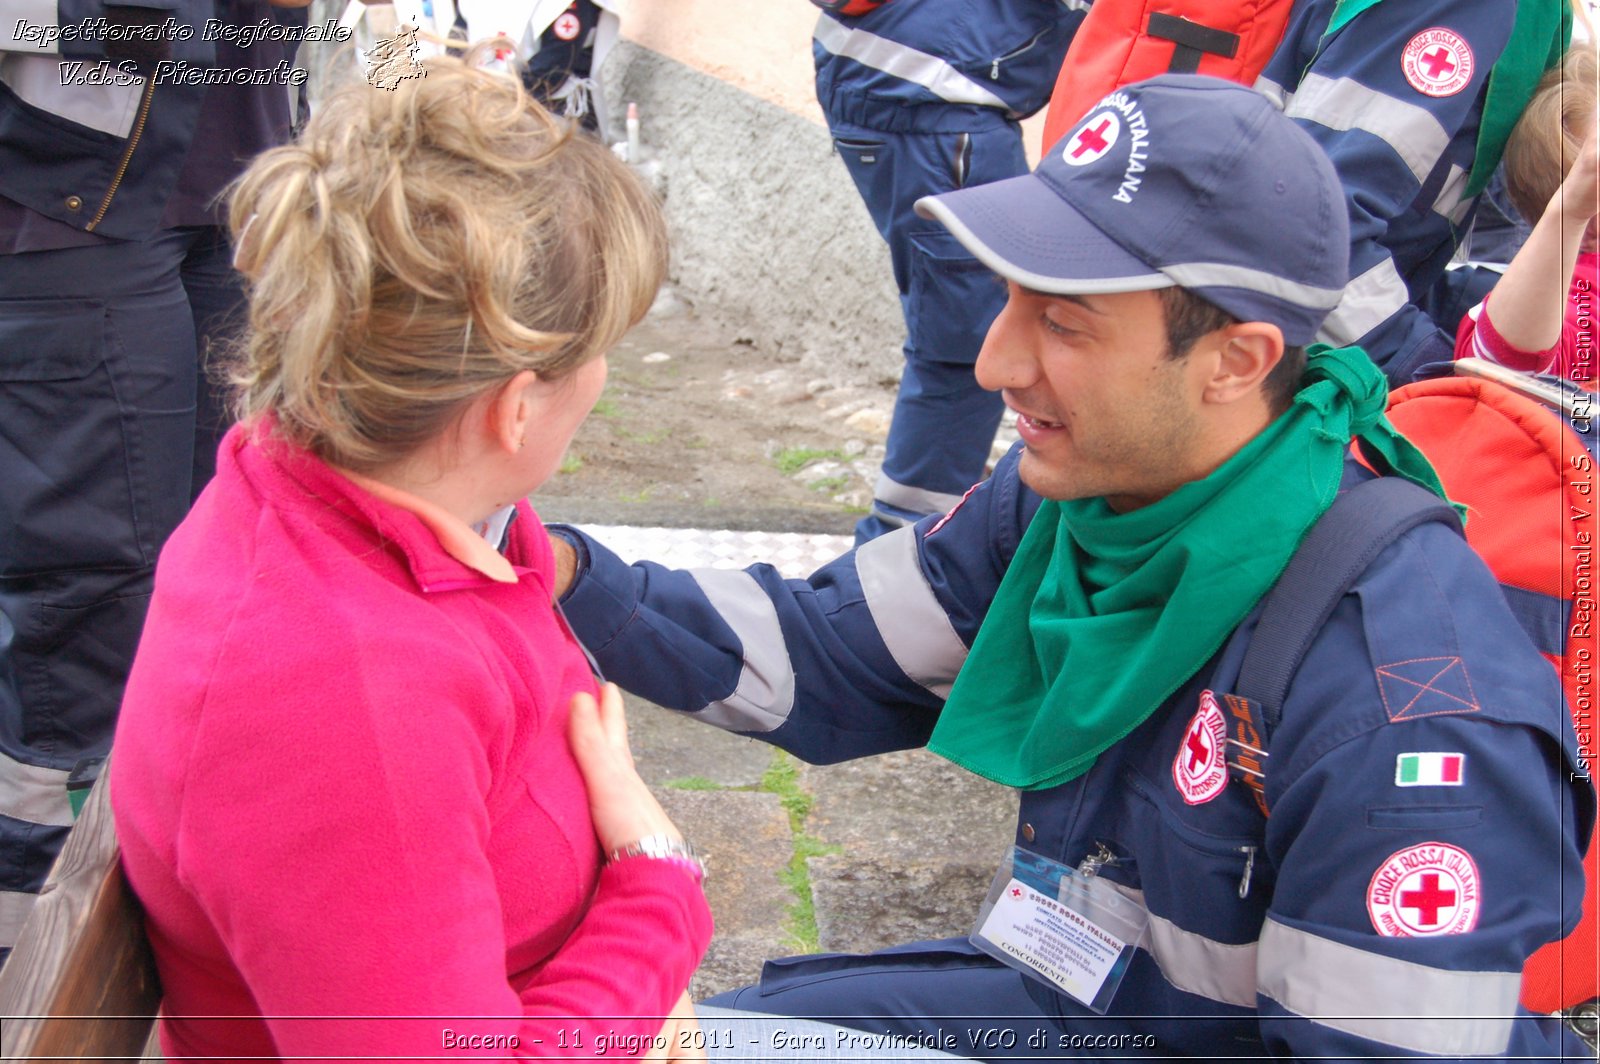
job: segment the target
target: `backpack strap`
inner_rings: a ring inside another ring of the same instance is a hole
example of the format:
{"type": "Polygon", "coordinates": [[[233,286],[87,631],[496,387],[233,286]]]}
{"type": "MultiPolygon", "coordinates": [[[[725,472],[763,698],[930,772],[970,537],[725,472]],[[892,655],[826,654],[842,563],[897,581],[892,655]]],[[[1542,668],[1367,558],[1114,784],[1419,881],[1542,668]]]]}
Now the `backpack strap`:
{"type": "Polygon", "coordinates": [[[1251,789],[1264,816],[1268,811],[1264,798],[1265,768],[1271,734],[1280,720],[1287,691],[1309,647],[1349,589],[1382,551],[1409,530],[1435,520],[1462,532],[1459,517],[1450,503],[1399,476],[1386,476],[1362,482],[1341,493],[1305,537],[1283,573],[1264,598],[1259,619],[1244,656],[1233,694],[1226,695],[1232,775],[1251,789]]]}

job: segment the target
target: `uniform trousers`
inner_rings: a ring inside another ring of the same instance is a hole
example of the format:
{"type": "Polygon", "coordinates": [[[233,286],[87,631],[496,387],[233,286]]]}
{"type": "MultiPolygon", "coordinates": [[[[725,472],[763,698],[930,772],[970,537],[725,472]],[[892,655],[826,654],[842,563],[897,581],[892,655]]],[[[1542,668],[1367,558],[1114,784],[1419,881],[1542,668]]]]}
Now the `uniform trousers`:
{"type": "Polygon", "coordinates": [[[0,256],[0,959],[8,953],[72,821],[64,783],[77,761],[108,751],[124,684],[147,608],[158,551],[212,473],[225,419],[218,387],[207,382],[203,368],[242,315],[242,294],[224,229],[204,226],[164,229],[148,239],[0,256]]]}
{"type": "Polygon", "coordinates": [[[889,250],[907,331],[902,373],[872,511],[856,525],[857,544],[931,513],[945,513],[971,485],[982,478],[1004,406],[998,394],[980,388],[972,370],[986,333],[1007,298],[1003,283],[938,223],[916,216],[913,207],[919,198],[1024,174],[1029,170],[1018,126],[996,115],[991,123],[974,123],[975,132],[887,131],[864,124],[829,119],[835,145],[889,250]]]}

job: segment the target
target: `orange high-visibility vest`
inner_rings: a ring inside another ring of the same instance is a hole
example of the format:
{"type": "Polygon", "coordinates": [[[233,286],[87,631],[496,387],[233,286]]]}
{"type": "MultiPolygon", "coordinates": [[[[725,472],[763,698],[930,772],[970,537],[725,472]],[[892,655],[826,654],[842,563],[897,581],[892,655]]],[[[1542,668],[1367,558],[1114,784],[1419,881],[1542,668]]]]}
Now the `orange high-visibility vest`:
{"type": "Polygon", "coordinates": [[[1091,7],[1072,41],[1056,83],[1046,118],[1043,141],[1046,151],[1075,126],[1102,97],[1125,85],[1164,73],[1198,73],[1252,85],[1284,36],[1294,0],[1101,0],[1091,7]]]}

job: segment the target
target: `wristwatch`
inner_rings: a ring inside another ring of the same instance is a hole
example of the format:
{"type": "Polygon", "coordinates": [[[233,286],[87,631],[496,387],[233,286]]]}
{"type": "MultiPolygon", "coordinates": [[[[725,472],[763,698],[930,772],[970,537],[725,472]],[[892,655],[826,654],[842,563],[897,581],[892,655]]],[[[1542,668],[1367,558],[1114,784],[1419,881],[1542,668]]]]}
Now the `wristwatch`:
{"type": "Polygon", "coordinates": [[[668,861],[681,866],[695,877],[697,883],[703,883],[707,872],[705,862],[688,841],[663,833],[652,834],[613,850],[608,856],[608,863],[613,863],[629,858],[643,857],[668,861]]]}

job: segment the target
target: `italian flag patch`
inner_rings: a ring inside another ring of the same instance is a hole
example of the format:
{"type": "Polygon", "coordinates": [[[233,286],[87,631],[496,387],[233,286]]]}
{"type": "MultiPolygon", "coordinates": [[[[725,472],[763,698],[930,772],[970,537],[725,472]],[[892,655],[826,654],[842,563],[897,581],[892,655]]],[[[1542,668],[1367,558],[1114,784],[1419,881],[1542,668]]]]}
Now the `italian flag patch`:
{"type": "Polygon", "coordinates": [[[1463,785],[1465,754],[1450,752],[1415,752],[1401,754],[1397,756],[1395,783],[1399,787],[1422,786],[1459,786],[1463,785]]]}

